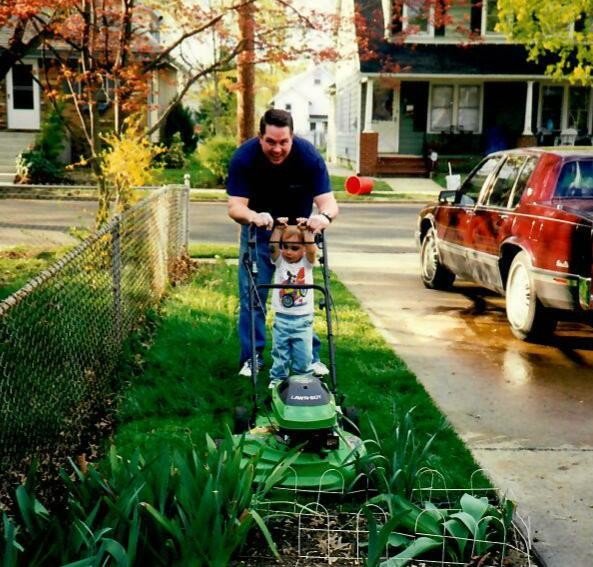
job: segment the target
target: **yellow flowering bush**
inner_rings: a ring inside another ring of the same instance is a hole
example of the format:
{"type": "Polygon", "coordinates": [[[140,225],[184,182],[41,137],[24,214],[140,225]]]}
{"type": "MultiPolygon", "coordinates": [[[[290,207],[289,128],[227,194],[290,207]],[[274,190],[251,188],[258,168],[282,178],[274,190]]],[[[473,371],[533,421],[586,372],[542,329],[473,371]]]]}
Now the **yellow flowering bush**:
{"type": "Polygon", "coordinates": [[[138,115],[128,117],[125,121],[123,131],[120,135],[114,132],[101,137],[108,146],[101,154],[101,171],[106,181],[112,188],[112,195],[115,199],[115,212],[121,212],[129,207],[138,199],[133,188],[153,183],[154,176],[153,158],[164,150],[153,144],[146,135],[141,119],[138,115]]]}

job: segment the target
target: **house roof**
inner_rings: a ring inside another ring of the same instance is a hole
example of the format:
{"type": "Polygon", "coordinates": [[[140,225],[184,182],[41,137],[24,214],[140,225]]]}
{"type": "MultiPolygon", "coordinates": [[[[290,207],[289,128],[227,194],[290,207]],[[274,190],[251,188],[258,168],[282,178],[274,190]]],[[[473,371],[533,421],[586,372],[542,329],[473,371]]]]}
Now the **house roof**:
{"type": "Polygon", "coordinates": [[[546,66],[546,62],[535,63],[527,60],[527,51],[522,45],[512,44],[475,42],[456,43],[427,43],[417,44],[387,41],[383,36],[384,25],[381,0],[354,0],[360,15],[356,20],[356,30],[361,73],[379,73],[447,75],[528,76],[543,76],[546,66]]]}

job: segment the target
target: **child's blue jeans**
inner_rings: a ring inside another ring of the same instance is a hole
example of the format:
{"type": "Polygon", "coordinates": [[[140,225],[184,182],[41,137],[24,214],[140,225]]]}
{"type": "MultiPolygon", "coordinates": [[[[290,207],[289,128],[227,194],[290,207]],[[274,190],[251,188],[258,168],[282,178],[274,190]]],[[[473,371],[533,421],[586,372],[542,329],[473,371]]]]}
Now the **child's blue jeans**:
{"type": "MultiPolygon", "coordinates": [[[[242,225],[241,230],[238,278],[239,282],[240,306],[238,328],[241,349],[240,358],[240,365],[251,358],[252,351],[251,336],[251,313],[249,295],[249,287],[250,281],[248,273],[243,263],[244,256],[248,249],[249,235],[249,229],[248,225],[242,225]]],[[[274,266],[270,259],[269,239],[272,232],[264,229],[256,229],[256,249],[255,256],[258,269],[258,274],[256,280],[258,284],[269,284],[273,280],[274,266]]],[[[256,301],[255,316],[255,345],[257,353],[261,356],[263,352],[266,338],[265,315],[261,308],[260,304],[256,301]]],[[[314,332],[312,340],[313,362],[319,362],[320,340],[314,332]]],[[[262,288],[258,290],[258,295],[263,305],[267,303],[268,289],[262,288]]]]}
{"type": "Polygon", "coordinates": [[[284,379],[291,375],[311,373],[313,324],[313,315],[294,316],[276,313],[273,328],[273,339],[272,356],[273,362],[270,374],[270,379],[284,379]]]}

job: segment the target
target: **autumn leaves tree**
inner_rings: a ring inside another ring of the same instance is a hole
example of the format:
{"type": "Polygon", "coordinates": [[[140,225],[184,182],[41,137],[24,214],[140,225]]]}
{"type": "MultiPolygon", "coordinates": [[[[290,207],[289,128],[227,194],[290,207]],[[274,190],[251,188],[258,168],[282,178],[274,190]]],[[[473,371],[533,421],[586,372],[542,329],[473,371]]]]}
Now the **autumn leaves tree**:
{"type": "MultiPolygon", "coordinates": [[[[293,0],[218,0],[202,1],[170,0],[166,3],[153,0],[3,0],[0,10],[0,30],[11,33],[7,68],[35,47],[43,61],[38,79],[44,90],[46,101],[65,106],[69,127],[75,138],[84,141],[80,152],[93,171],[98,181],[102,207],[108,207],[110,193],[102,166],[106,132],[122,135],[125,117],[140,111],[152,117],[143,124],[145,136],[150,136],[160,129],[169,111],[181,100],[191,87],[212,74],[237,69],[239,100],[243,102],[239,110],[241,139],[254,133],[253,99],[255,87],[254,69],[259,63],[281,64],[302,56],[313,57],[319,51],[314,44],[301,40],[306,29],[322,29],[328,19],[321,14],[298,7],[293,0]],[[173,94],[164,106],[156,85],[167,81],[173,94]],[[210,47],[214,34],[219,48],[213,51],[210,47]]],[[[104,209],[97,218],[105,219],[104,209]]]]}

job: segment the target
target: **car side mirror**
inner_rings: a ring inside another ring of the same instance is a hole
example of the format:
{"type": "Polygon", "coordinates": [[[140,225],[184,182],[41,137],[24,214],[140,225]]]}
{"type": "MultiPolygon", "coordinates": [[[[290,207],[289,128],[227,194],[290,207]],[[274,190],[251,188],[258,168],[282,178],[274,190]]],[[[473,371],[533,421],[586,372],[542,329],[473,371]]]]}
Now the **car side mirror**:
{"type": "Polygon", "coordinates": [[[444,204],[454,204],[457,191],[453,190],[443,190],[439,192],[438,197],[438,202],[444,204]]]}

